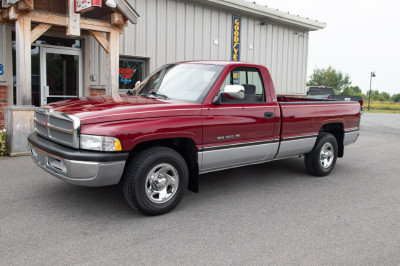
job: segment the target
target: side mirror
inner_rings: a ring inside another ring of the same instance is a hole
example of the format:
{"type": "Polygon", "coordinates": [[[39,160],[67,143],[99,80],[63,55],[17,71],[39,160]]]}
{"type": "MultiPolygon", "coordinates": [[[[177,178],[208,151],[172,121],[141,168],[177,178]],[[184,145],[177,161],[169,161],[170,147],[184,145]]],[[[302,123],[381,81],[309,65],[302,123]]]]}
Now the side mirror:
{"type": "Polygon", "coordinates": [[[235,99],[244,99],[245,94],[244,93],[244,87],[240,85],[226,85],[223,91],[217,94],[213,100],[212,103],[216,105],[222,104],[221,103],[221,94],[224,94],[229,96],[230,98],[235,99]]]}
{"type": "Polygon", "coordinates": [[[136,82],[134,87],[137,87],[141,82],[142,81],[138,81],[136,82]]]}
{"type": "Polygon", "coordinates": [[[244,91],[244,87],[240,85],[226,85],[223,92],[224,93],[230,97],[234,99],[243,99],[245,95],[244,91]]]}

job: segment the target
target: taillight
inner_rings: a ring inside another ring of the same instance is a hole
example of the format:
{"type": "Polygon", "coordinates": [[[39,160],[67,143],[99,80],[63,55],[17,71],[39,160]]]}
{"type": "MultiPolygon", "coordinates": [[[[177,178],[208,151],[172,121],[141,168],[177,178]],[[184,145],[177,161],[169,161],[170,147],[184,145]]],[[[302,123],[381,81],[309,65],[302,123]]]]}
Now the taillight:
{"type": "Polygon", "coordinates": [[[364,101],[362,98],[361,105],[363,108],[364,101]]]}

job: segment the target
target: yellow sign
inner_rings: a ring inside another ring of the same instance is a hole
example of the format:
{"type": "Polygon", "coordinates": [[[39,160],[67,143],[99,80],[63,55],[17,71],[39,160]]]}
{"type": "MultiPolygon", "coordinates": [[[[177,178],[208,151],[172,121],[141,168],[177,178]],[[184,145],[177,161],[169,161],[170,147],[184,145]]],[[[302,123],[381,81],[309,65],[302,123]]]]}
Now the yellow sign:
{"type": "Polygon", "coordinates": [[[232,57],[231,55],[231,60],[236,61],[240,61],[240,41],[241,17],[233,15],[232,20],[232,24],[233,28],[232,33],[232,47],[231,51],[232,57]]]}

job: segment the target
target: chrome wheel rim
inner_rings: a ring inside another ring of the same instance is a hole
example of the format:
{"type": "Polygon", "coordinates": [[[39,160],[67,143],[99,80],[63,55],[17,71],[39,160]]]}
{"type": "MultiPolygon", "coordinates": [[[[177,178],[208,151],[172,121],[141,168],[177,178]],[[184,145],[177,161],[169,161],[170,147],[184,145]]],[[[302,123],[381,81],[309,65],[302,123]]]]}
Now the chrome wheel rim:
{"type": "Polygon", "coordinates": [[[323,168],[329,168],[333,162],[334,156],[334,149],[332,144],[328,142],[324,144],[320,152],[320,163],[323,168]]]}
{"type": "Polygon", "coordinates": [[[146,178],[145,187],[146,194],[149,200],[155,203],[164,203],[170,200],[175,194],[178,188],[179,182],[179,176],[178,172],[175,167],[170,164],[166,163],[161,163],[152,168],[146,178]]]}

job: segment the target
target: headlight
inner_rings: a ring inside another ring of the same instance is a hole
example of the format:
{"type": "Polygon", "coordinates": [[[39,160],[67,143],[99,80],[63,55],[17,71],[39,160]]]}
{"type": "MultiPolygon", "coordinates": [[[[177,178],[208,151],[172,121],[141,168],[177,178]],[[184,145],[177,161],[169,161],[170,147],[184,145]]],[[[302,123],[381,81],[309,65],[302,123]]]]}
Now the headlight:
{"type": "Polygon", "coordinates": [[[81,134],[80,137],[80,148],[89,150],[104,151],[121,151],[122,147],[121,143],[119,139],[114,137],[104,136],[87,135],[81,134]]]}

